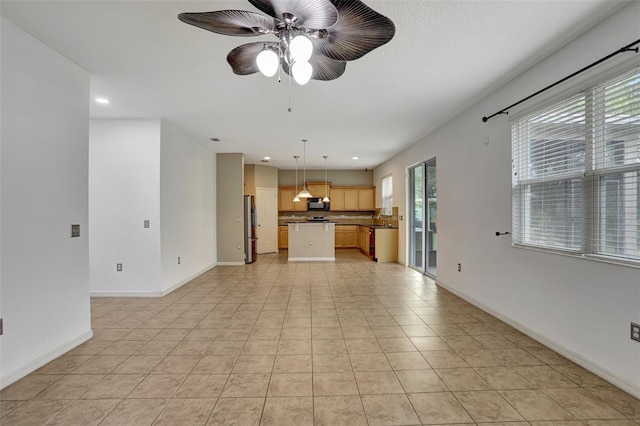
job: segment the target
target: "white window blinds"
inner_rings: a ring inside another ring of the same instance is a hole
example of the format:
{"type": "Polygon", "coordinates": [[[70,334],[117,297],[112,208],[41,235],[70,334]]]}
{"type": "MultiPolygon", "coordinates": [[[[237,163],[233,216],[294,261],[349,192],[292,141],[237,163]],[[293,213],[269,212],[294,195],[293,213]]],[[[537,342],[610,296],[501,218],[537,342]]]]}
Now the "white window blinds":
{"type": "Polygon", "coordinates": [[[574,96],[512,122],[512,141],[513,237],[516,244],[618,258],[640,262],[640,70],[635,68],[632,72],[590,88],[574,96]]]}
{"type": "Polygon", "coordinates": [[[392,215],[393,193],[392,176],[390,175],[383,178],[381,182],[382,202],[382,206],[381,213],[384,215],[392,215]]]}

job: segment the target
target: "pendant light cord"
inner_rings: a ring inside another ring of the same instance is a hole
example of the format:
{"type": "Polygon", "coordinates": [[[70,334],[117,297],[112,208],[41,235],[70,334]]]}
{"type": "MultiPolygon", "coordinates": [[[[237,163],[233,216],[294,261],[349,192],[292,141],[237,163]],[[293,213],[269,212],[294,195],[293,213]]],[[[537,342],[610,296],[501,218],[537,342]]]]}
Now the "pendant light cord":
{"type": "Polygon", "coordinates": [[[306,146],[307,140],[303,140],[303,164],[304,168],[303,175],[303,189],[306,190],[306,146]]]}

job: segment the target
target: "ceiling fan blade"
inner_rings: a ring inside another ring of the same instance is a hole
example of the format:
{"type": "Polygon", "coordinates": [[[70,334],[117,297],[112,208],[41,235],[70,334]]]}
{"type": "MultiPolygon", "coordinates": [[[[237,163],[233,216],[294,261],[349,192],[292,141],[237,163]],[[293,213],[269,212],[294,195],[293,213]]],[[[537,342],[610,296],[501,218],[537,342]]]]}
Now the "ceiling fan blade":
{"type": "Polygon", "coordinates": [[[341,76],[346,71],[346,62],[331,59],[323,55],[313,55],[310,61],[313,68],[312,79],[317,80],[326,81],[333,80],[341,76]]]}
{"type": "Polygon", "coordinates": [[[323,29],[333,26],[338,20],[338,12],[333,4],[328,0],[249,0],[250,3],[260,10],[277,19],[285,21],[283,14],[287,13],[297,17],[296,25],[314,29],[323,29]]]}
{"type": "Polygon", "coordinates": [[[204,12],[182,13],[177,16],[183,22],[219,34],[234,36],[256,36],[274,31],[274,23],[273,19],[255,12],[236,10],[222,10],[220,11],[204,12]]]}
{"type": "Polygon", "coordinates": [[[348,61],[358,59],[374,49],[383,45],[390,41],[395,33],[395,26],[391,20],[370,8],[359,0],[331,0],[339,12],[339,21],[332,27],[327,29],[327,37],[312,40],[316,48],[324,55],[335,60],[348,61]]]}
{"type": "MultiPolygon", "coordinates": [[[[344,74],[346,67],[346,62],[334,60],[320,54],[314,54],[309,61],[312,66],[313,70],[311,78],[314,80],[327,81],[336,79],[344,74]]],[[[289,65],[283,60],[282,67],[286,74],[289,74],[289,65]]]]}
{"type": "Polygon", "coordinates": [[[231,50],[227,56],[227,61],[230,65],[234,73],[238,75],[248,75],[253,74],[259,71],[256,61],[257,55],[262,51],[265,46],[270,46],[275,49],[279,48],[277,42],[253,42],[251,43],[243,44],[231,50]]]}

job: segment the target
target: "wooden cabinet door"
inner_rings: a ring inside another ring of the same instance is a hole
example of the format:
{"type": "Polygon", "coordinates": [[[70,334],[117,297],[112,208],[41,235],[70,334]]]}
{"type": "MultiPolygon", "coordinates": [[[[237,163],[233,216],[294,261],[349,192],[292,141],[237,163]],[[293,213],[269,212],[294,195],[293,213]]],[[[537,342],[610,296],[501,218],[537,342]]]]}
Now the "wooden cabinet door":
{"type": "Polygon", "coordinates": [[[308,183],[307,186],[308,191],[312,194],[313,197],[318,198],[324,198],[326,194],[330,197],[329,185],[331,184],[327,183],[326,191],[325,188],[325,184],[324,182],[318,183],[320,182],[315,182],[313,183],[308,183]]]}
{"type": "Polygon", "coordinates": [[[295,187],[279,187],[278,196],[279,197],[278,201],[279,211],[283,211],[287,212],[294,211],[307,211],[308,208],[306,199],[302,199],[298,202],[293,202],[293,198],[296,196],[295,187]]]}
{"type": "Polygon", "coordinates": [[[358,188],[358,210],[375,210],[375,203],[374,199],[375,195],[374,188],[358,188]]]}
{"type": "Polygon", "coordinates": [[[343,248],[344,246],[344,233],[342,229],[341,228],[343,227],[336,226],[335,229],[335,248],[343,248]]]}
{"type": "Polygon", "coordinates": [[[344,204],[344,188],[330,188],[330,211],[345,211],[344,204]]]}
{"type": "Polygon", "coordinates": [[[294,193],[294,188],[280,187],[278,193],[278,199],[279,211],[294,211],[293,201],[294,193]]]}
{"type": "Polygon", "coordinates": [[[346,248],[354,248],[358,247],[358,234],[357,227],[353,227],[356,229],[347,230],[343,230],[343,246],[346,248]]]}
{"type": "Polygon", "coordinates": [[[305,198],[300,198],[300,202],[293,202],[292,200],[293,210],[296,211],[306,211],[308,210],[308,206],[307,199],[305,198]]]}
{"type": "Polygon", "coordinates": [[[359,210],[358,203],[358,188],[344,188],[344,210],[351,211],[355,211],[359,210]]]}
{"type": "Polygon", "coordinates": [[[280,226],[278,227],[279,233],[278,248],[281,249],[287,249],[288,247],[288,226],[280,226]]]}

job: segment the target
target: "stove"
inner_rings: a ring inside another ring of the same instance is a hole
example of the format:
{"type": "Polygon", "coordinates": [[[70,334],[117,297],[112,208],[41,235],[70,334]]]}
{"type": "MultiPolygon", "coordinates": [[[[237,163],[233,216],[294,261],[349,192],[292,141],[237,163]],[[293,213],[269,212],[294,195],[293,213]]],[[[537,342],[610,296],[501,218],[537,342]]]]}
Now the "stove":
{"type": "Polygon", "coordinates": [[[315,217],[310,217],[306,220],[309,222],[329,222],[329,219],[322,216],[313,216],[315,217]]]}

